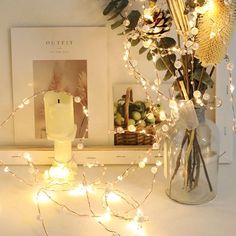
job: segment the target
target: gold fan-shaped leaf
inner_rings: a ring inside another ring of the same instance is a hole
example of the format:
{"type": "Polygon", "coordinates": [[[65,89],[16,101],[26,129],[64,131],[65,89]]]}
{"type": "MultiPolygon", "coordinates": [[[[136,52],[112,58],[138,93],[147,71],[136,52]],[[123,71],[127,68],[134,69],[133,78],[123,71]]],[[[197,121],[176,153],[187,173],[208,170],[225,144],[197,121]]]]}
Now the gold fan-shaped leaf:
{"type": "Polygon", "coordinates": [[[236,0],[234,0],[227,4],[225,0],[208,0],[205,7],[206,10],[204,14],[200,17],[198,25],[199,32],[196,40],[199,44],[199,48],[196,52],[196,56],[201,60],[203,66],[214,65],[218,63],[222,60],[225,55],[231,39],[233,31],[233,27],[235,22],[235,10],[236,0]]]}

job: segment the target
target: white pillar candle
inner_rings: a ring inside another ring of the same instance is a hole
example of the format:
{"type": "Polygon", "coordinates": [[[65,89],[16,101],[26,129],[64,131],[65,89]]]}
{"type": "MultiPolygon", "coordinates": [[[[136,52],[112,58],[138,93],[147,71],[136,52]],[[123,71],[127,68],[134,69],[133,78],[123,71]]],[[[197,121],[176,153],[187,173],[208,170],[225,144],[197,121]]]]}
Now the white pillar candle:
{"type": "Polygon", "coordinates": [[[71,160],[71,143],[75,137],[76,129],[74,122],[74,118],[73,97],[65,92],[50,91],[45,94],[44,98],[45,112],[46,130],[48,139],[55,141],[55,160],[58,162],[65,163],[71,160]]]}
{"type": "Polygon", "coordinates": [[[45,94],[44,98],[45,108],[45,113],[46,127],[47,135],[53,139],[66,139],[66,137],[70,137],[73,133],[75,128],[74,121],[74,117],[73,98],[72,96],[64,92],[58,92],[50,91],[45,94]]]}

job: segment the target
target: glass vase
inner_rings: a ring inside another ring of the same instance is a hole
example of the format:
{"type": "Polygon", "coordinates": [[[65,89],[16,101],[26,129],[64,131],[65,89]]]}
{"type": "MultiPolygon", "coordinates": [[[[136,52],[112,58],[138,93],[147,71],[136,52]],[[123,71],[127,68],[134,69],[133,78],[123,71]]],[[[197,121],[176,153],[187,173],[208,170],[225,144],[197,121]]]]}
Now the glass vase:
{"type": "Polygon", "coordinates": [[[193,205],[202,204],[210,201],[216,196],[217,190],[218,161],[219,157],[219,136],[217,127],[213,122],[205,118],[205,109],[201,107],[199,108],[195,108],[196,114],[199,122],[197,128],[190,130],[183,128],[183,124],[177,124],[173,129],[169,140],[166,144],[166,164],[165,169],[167,180],[167,185],[166,192],[170,199],[183,204],[193,205]]]}

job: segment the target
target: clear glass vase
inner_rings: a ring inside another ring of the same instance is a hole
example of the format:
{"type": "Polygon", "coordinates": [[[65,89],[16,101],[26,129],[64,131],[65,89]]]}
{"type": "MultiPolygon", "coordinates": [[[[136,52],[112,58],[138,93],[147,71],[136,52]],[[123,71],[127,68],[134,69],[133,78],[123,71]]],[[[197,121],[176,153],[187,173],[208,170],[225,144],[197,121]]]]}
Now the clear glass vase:
{"type": "Polygon", "coordinates": [[[166,193],[171,199],[179,203],[193,205],[205,203],[211,200],[216,196],[217,188],[218,165],[219,153],[219,133],[215,123],[209,120],[205,119],[205,108],[196,108],[195,110],[198,118],[199,124],[197,128],[190,130],[182,127],[184,126],[180,123],[173,128],[169,141],[167,141],[166,157],[166,164],[165,169],[167,180],[167,184],[166,193]]]}

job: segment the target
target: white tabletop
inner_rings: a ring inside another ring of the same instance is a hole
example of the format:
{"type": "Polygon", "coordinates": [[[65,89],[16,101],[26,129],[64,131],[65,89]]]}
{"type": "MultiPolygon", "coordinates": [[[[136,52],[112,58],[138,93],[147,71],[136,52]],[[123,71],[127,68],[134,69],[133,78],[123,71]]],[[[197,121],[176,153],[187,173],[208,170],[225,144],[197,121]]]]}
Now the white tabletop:
{"type": "MultiPolygon", "coordinates": [[[[219,187],[217,197],[211,202],[207,204],[196,206],[187,206],[176,203],[168,199],[164,192],[165,187],[163,183],[162,170],[158,176],[153,193],[147,201],[141,208],[146,217],[147,215],[149,220],[144,226],[146,235],[153,236],[221,236],[236,236],[236,164],[230,165],[221,165],[219,173],[219,187]]],[[[40,186],[40,184],[32,188],[24,185],[6,173],[0,171],[0,235],[5,236],[39,236],[44,235],[40,222],[37,218],[37,209],[32,200],[34,194],[40,186]]],[[[51,202],[42,205],[42,214],[47,227],[49,236],[101,236],[112,235],[107,232],[93,219],[87,217],[81,218],[74,216],[51,202]]],[[[148,191],[151,181],[152,175],[149,166],[144,169],[140,169],[136,172],[132,172],[118,187],[141,201],[148,191]]],[[[87,202],[85,197],[73,197],[69,196],[53,195],[54,198],[66,204],[78,212],[83,213],[88,212],[87,202]]],[[[106,224],[108,226],[118,232],[123,236],[134,235],[127,228],[127,224],[116,220],[106,224]]],[[[126,167],[124,166],[109,166],[107,172],[106,179],[109,180],[116,178],[126,167]]],[[[30,177],[27,167],[19,167],[11,167],[22,177],[30,177]]],[[[99,199],[93,196],[92,203],[95,211],[102,212],[99,199]]],[[[90,169],[87,175],[91,179],[100,174],[98,169],[90,169]]],[[[117,202],[113,209],[121,209],[117,202]]]]}

